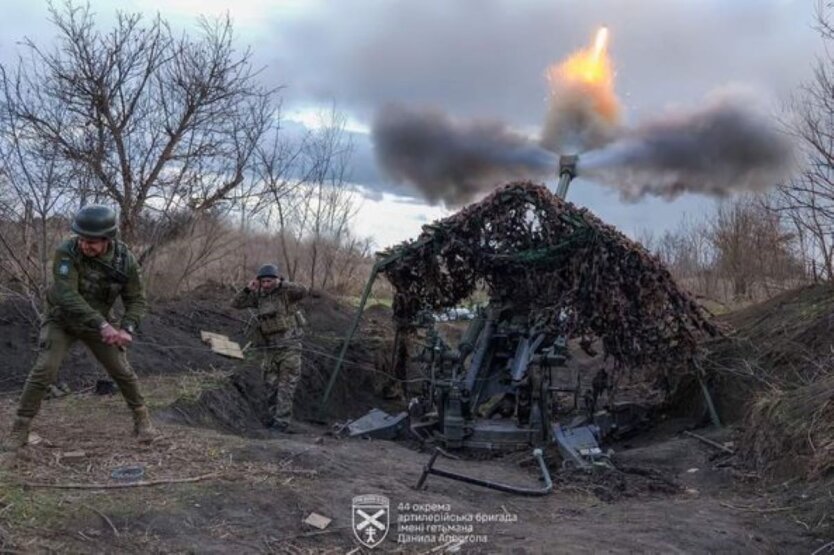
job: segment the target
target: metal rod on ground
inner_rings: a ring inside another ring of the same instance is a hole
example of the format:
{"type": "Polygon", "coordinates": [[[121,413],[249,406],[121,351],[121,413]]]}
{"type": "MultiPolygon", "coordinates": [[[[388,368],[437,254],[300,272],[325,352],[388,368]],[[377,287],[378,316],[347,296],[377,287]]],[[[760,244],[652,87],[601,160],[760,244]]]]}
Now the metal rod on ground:
{"type": "Polygon", "coordinates": [[[713,425],[720,428],[722,425],[718,414],[713,402],[712,397],[702,377],[699,373],[698,379],[710,416],[713,425]]]}
{"type": "Polygon", "coordinates": [[[527,496],[543,496],[549,494],[553,488],[553,483],[549,471],[543,458],[543,454],[542,450],[537,448],[532,452],[537,461],[545,484],[544,488],[527,488],[485,480],[434,468],[434,465],[440,452],[436,449],[425,466],[415,489],[422,489],[429,474],[446,478],[503,492],[527,496]]]}
{"type": "Polygon", "coordinates": [[[723,451],[729,454],[735,454],[734,450],[710,439],[690,431],[684,431],[683,434],[689,436],[715,448],[723,451]]]}

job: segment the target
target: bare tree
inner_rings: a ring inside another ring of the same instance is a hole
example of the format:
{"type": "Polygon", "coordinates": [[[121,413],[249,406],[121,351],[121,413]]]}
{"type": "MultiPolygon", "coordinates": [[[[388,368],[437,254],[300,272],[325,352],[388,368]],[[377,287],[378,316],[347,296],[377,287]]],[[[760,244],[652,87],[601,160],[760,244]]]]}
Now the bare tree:
{"type": "Polygon", "coordinates": [[[715,254],[715,267],[723,281],[732,285],[731,298],[735,300],[752,300],[769,296],[787,287],[795,286],[803,277],[802,263],[794,255],[793,243],[795,236],[785,231],[778,218],[756,199],[741,197],[721,204],[712,218],[709,235],[715,254]]]}
{"type": "Polygon", "coordinates": [[[348,232],[343,242],[342,247],[334,252],[333,263],[328,267],[331,277],[329,289],[343,295],[360,291],[373,262],[372,255],[372,240],[368,238],[360,238],[348,232]]]}
{"type": "MultiPolygon", "coordinates": [[[[52,219],[61,213],[69,200],[71,181],[83,181],[83,176],[78,176],[72,165],[62,160],[55,150],[55,145],[39,137],[25,119],[19,117],[16,104],[10,101],[9,90],[4,89],[6,101],[0,103],[0,174],[2,181],[0,192],[0,214],[5,225],[0,226],[0,247],[10,264],[4,265],[11,280],[18,285],[16,292],[30,299],[37,314],[43,303],[51,255],[50,247],[56,230],[52,219]]],[[[8,86],[8,80],[0,78],[0,83],[8,86]]],[[[20,95],[28,95],[28,91],[22,91],[20,95]]],[[[0,67],[0,77],[5,76],[0,67]]]]}
{"type": "Polygon", "coordinates": [[[58,37],[48,48],[25,39],[18,62],[0,68],[0,284],[41,294],[48,270],[50,250],[67,224],[64,215],[89,202],[113,203],[120,208],[122,237],[137,246],[150,283],[170,294],[199,285],[205,272],[228,280],[248,271],[247,260],[281,257],[290,277],[318,288],[351,288],[358,271],[367,261],[370,245],[352,234],[349,226],[358,206],[348,173],[353,146],[345,129],[345,117],[334,108],[322,114],[317,128],[293,137],[283,135],[274,91],[259,85],[248,51],[235,51],[231,21],[201,19],[197,34],[176,33],[160,16],[144,20],[140,15],[120,13],[111,29],[99,29],[89,7],[79,7],[70,2],[48,9],[58,37]],[[240,227],[231,222],[232,215],[239,216],[240,227]]]}
{"type": "Polygon", "coordinates": [[[326,288],[331,280],[335,254],[344,247],[349,234],[349,223],[355,217],[357,209],[355,191],[348,178],[349,163],[353,152],[353,144],[345,132],[346,117],[333,106],[329,112],[320,116],[322,126],[314,134],[307,147],[307,155],[313,169],[310,186],[310,194],[306,195],[303,209],[310,227],[309,246],[309,278],[311,287],[326,288]]]}
{"type": "Polygon", "coordinates": [[[295,138],[283,137],[276,128],[270,134],[272,138],[261,147],[258,154],[259,181],[263,184],[269,202],[256,204],[252,211],[258,211],[265,228],[277,230],[283,264],[289,279],[305,281],[310,287],[325,288],[330,286],[337,271],[337,259],[343,250],[351,251],[360,244],[351,236],[349,226],[357,210],[355,191],[347,176],[354,147],[345,130],[346,117],[334,108],[320,114],[316,128],[295,138]]]}
{"type": "Polygon", "coordinates": [[[829,281],[834,279],[834,49],[834,28],[831,21],[831,4],[819,1],[816,11],[816,22],[824,47],[816,62],[812,78],[801,87],[788,104],[787,128],[798,140],[802,161],[802,169],[795,178],[781,185],[768,204],[769,208],[781,217],[783,222],[794,229],[800,241],[802,255],[806,258],[807,271],[815,277],[829,281]]]}
{"type": "MultiPolygon", "coordinates": [[[[114,28],[105,32],[97,30],[90,7],[80,8],[68,2],[61,8],[50,7],[51,20],[58,33],[56,49],[47,50],[28,40],[24,42],[27,57],[2,76],[7,104],[38,140],[50,146],[58,157],[94,178],[94,193],[116,202],[121,212],[121,233],[129,240],[137,239],[137,226],[142,213],[152,207],[162,215],[179,209],[198,213],[232,197],[248,175],[255,147],[272,116],[271,92],[257,83],[248,50],[238,54],[234,48],[232,24],[228,18],[215,21],[201,19],[199,36],[178,35],[158,16],[145,22],[140,15],[119,13],[114,28]]],[[[154,243],[173,234],[169,227],[154,243]]]]}
{"type": "Polygon", "coordinates": [[[723,303],[734,303],[760,300],[805,282],[807,277],[802,261],[798,236],[770,208],[765,198],[757,196],[743,196],[725,200],[701,220],[684,219],[675,230],[667,231],[658,238],[650,237],[649,247],[664,263],[679,282],[696,295],[723,303]]]}
{"type": "Polygon", "coordinates": [[[281,259],[289,279],[296,280],[299,262],[298,254],[306,223],[298,215],[306,193],[305,186],[310,180],[315,164],[306,158],[305,153],[311,135],[308,131],[298,137],[287,137],[282,131],[280,121],[276,120],[257,150],[257,179],[261,186],[260,194],[252,195],[249,199],[257,199],[253,206],[242,206],[242,223],[247,211],[252,215],[260,215],[265,228],[270,230],[277,226],[277,236],[280,243],[281,259]]]}
{"type": "Polygon", "coordinates": [[[169,294],[175,295],[191,289],[196,285],[211,281],[221,281],[215,278],[214,269],[234,256],[235,252],[240,250],[244,239],[228,225],[228,208],[207,210],[195,218],[189,218],[188,223],[178,238],[165,246],[148,266],[146,272],[149,282],[149,288],[154,285],[153,280],[159,276],[165,280],[154,289],[164,290],[169,294]]]}
{"type": "Polygon", "coordinates": [[[713,297],[716,293],[715,284],[716,278],[713,265],[714,254],[709,239],[708,222],[685,217],[674,230],[668,230],[652,241],[651,248],[684,286],[696,294],[713,297]]]}

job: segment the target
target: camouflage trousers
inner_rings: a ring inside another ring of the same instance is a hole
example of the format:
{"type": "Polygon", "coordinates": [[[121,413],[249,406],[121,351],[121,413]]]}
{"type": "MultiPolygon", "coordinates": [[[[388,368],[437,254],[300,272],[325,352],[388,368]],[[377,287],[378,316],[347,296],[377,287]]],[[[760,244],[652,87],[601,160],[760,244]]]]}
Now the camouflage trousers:
{"type": "Polygon", "coordinates": [[[138,380],[127,359],[126,352],[114,346],[105,344],[95,331],[73,333],[55,322],[47,322],[41,328],[38,347],[39,352],[28,377],[19,401],[17,416],[31,418],[37,414],[48,387],[56,381],[60,365],[69,350],[77,340],[82,341],[104,367],[110,376],[116,383],[130,408],[135,409],[145,405],[139,389],[138,380]]]}
{"type": "Polygon", "coordinates": [[[301,351],[302,345],[300,341],[284,342],[280,347],[275,347],[267,351],[263,363],[263,375],[267,390],[269,409],[273,422],[282,423],[288,423],[291,418],[295,393],[301,376],[301,351]]]}

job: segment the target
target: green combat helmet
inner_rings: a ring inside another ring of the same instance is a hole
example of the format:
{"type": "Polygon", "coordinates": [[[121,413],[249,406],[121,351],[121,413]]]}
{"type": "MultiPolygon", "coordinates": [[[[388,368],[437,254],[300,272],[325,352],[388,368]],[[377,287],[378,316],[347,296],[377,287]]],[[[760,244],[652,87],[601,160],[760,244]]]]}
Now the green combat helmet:
{"type": "Polygon", "coordinates": [[[118,227],[118,220],[116,212],[112,208],[102,205],[88,205],[81,208],[76,214],[71,226],[72,231],[79,236],[97,238],[115,238],[118,227]]]}
{"type": "Polygon", "coordinates": [[[278,279],[279,275],[279,270],[277,266],[272,264],[266,264],[261,266],[257,273],[257,277],[258,279],[270,277],[278,279]]]}

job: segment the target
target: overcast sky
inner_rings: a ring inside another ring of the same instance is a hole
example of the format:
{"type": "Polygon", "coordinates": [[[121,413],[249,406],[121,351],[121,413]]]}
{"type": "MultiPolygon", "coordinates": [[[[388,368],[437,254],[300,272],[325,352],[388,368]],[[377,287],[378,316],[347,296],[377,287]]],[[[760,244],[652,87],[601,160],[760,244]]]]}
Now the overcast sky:
{"type": "MultiPolygon", "coordinates": [[[[228,10],[236,22],[241,47],[252,46],[257,64],[265,67],[264,80],[284,86],[287,117],[309,122],[310,112],[334,102],[349,115],[358,145],[353,177],[369,193],[357,231],[375,236],[380,246],[415,235],[423,223],[443,214],[443,210],[393,196],[408,193],[378,173],[366,130],[377,109],[388,102],[441,109],[455,116],[500,119],[523,131],[536,132],[543,120],[547,90],[544,73],[547,66],[588,43],[598,25],[610,26],[611,53],[616,69],[616,87],[630,123],[673,108],[697,106],[703,97],[716,89],[740,85],[753,89],[775,109],[808,75],[820,42],[812,26],[814,0],[601,0],[597,1],[521,0],[332,0],[328,1],[274,0],[128,0],[120,2],[90,1],[103,24],[112,18],[117,7],[154,14],[157,10],[174,23],[188,27],[199,13],[218,14],[228,10]]],[[[568,196],[632,235],[640,227],[658,230],[674,227],[685,213],[696,218],[714,201],[687,196],[670,203],[654,199],[626,205],[610,190],[577,181],[568,196]]],[[[3,17],[0,21],[0,60],[12,60],[16,41],[26,34],[41,43],[52,39],[44,3],[3,0],[3,17]]]]}

